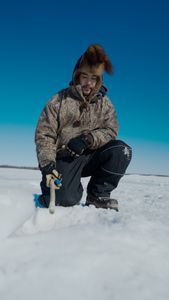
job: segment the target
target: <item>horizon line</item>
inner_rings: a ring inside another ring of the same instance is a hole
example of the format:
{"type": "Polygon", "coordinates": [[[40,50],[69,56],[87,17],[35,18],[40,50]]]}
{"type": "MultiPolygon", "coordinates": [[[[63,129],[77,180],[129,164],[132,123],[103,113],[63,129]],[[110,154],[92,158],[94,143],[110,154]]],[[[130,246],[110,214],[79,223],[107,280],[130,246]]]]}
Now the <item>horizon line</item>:
{"type": "MultiPolygon", "coordinates": [[[[13,165],[3,164],[5,165],[0,165],[0,168],[5,168],[20,169],[35,170],[40,170],[39,167],[27,166],[19,166],[13,165]]],[[[123,175],[133,175],[148,176],[152,176],[165,177],[169,177],[169,175],[164,174],[160,174],[144,173],[138,173],[134,172],[132,173],[126,173],[123,175]]]]}

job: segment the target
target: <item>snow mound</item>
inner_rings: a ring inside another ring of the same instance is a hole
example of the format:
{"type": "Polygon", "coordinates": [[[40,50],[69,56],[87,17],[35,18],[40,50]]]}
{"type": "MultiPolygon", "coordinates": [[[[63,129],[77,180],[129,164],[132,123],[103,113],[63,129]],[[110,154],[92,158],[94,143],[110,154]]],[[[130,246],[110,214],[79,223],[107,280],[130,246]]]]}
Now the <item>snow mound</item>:
{"type": "Polygon", "coordinates": [[[87,207],[79,205],[72,207],[56,207],[54,214],[50,214],[48,209],[37,208],[31,217],[26,220],[21,227],[16,230],[14,234],[18,236],[35,234],[39,232],[45,232],[53,230],[56,230],[60,228],[64,228],[73,226],[78,225],[86,225],[95,224],[106,225],[108,226],[117,221],[116,215],[117,213],[115,211],[111,210],[97,209],[93,206],[87,207]]]}

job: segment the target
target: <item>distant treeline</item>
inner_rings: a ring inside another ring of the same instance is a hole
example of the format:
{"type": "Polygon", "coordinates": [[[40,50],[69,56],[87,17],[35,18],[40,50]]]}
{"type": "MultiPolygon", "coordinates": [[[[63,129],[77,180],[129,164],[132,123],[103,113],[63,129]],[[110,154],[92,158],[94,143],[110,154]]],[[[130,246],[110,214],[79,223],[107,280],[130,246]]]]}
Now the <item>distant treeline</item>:
{"type": "Polygon", "coordinates": [[[6,165],[0,165],[0,168],[7,168],[22,169],[35,170],[39,170],[39,168],[37,167],[32,167],[24,166],[20,166],[6,165]]]}
{"type": "MultiPolygon", "coordinates": [[[[37,167],[19,166],[7,165],[0,165],[0,168],[9,168],[20,169],[35,170],[39,170],[39,168],[37,167]]],[[[156,174],[152,174],[136,173],[127,173],[124,175],[135,175],[148,176],[152,176],[165,177],[169,177],[169,175],[156,174]]]]}

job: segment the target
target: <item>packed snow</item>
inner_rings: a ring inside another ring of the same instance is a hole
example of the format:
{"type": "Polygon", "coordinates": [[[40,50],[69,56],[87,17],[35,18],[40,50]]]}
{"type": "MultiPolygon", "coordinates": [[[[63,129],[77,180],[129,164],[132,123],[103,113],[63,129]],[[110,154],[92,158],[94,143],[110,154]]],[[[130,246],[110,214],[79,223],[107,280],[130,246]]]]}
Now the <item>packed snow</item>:
{"type": "MultiPolygon", "coordinates": [[[[28,300],[33,299],[48,300],[91,300],[95,299],[100,300],[157,300],[169,300],[169,177],[130,175],[124,176],[116,190],[111,195],[119,201],[119,212],[91,207],[76,206],[67,208],[61,207],[56,207],[55,214],[51,215],[47,209],[35,209],[32,195],[40,193],[39,183],[41,178],[40,172],[35,170],[7,169],[1,167],[0,172],[0,300],[28,300]]],[[[85,202],[87,182],[89,178],[82,179],[84,190],[82,202],[85,202]]]]}

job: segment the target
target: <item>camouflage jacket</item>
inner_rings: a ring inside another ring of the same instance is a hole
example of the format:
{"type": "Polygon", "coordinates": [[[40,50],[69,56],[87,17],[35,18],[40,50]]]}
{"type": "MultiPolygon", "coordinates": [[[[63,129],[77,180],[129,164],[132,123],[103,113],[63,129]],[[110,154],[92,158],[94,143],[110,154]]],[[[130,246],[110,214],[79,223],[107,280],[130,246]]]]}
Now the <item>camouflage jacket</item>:
{"type": "Polygon", "coordinates": [[[51,98],[44,108],[41,114],[36,128],[35,137],[36,148],[39,165],[42,167],[46,165],[52,161],[56,161],[57,153],[65,148],[71,138],[84,134],[90,133],[93,138],[93,143],[91,149],[96,149],[104,145],[112,139],[116,139],[118,128],[116,113],[114,107],[106,95],[103,96],[98,94],[87,100],[83,97],[80,86],[72,86],[59,92],[51,98]]]}

